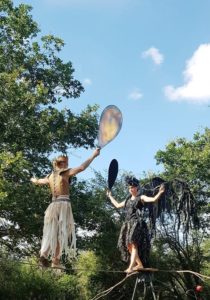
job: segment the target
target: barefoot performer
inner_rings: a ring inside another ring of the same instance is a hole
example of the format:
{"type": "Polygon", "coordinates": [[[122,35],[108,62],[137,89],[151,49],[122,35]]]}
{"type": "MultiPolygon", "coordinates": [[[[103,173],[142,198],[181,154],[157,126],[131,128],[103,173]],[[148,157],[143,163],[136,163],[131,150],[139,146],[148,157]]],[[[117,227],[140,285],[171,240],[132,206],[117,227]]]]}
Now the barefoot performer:
{"type": "Polygon", "coordinates": [[[107,195],[108,197],[116,208],[125,208],[125,214],[126,212],[125,220],[122,226],[118,241],[118,247],[121,253],[122,258],[124,261],[128,261],[130,256],[130,262],[128,267],[124,272],[129,273],[138,270],[142,268],[148,267],[148,260],[150,248],[150,238],[148,229],[145,221],[144,214],[144,204],[148,202],[153,202],[157,201],[165,190],[164,185],[161,185],[157,194],[153,197],[149,197],[141,193],[139,182],[135,177],[126,177],[126,183],[128,184],[129,192],[129,197],[124,201],[119,203],[112,197],[111,191],[107,191],[107,195]]]}
{"type": "Polygon", "coordinates": [[[71,177],[85,170],[100,153],[100,149],[98,147],[93,153],[93,155],[78,167],[74,168],[68,168],[68,157],[62,155],[53,161],[53,172],[46,177],[41,179],[31,178],[31,182],[37,185],[49,185],[52,195],[52,201],[45,212],[43,234],[40,255],[40,263],[45,267],[49,266],[48,258],[50,254],[52,258],[52,267],[61,267],[60,260],[62,253],[66,253],[67,255],[69,249],[73,249],[73,255],[76,255],[76,240],[74,222],[69,194],[69,184],[71,177]]]}

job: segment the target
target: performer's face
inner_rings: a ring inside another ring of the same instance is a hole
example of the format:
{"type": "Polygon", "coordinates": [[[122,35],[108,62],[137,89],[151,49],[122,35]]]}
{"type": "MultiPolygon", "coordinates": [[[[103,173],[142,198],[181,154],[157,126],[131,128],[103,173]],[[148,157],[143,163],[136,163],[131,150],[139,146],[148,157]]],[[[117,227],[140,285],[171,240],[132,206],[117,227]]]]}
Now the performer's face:
{"type": "Polygon", "coordinates": [[[59,169],[63,169],[68,167],[68,163],[65,161],[59,161],[57,164],[57,166],[59,169]]]}
{"type": "Polygon", "coordinates": [[[132,195],[136,195],[138,191],[138,187],[134,186],[129,186],[129,193],[132,195]]]}

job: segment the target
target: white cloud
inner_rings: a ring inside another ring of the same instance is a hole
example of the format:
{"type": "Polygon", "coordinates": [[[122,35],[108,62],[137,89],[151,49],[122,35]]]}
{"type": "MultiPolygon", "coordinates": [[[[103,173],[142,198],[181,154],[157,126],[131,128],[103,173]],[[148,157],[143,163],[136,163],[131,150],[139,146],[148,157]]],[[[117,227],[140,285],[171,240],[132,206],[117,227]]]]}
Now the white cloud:
{"type": "Polygon", "coordinates": [[[139,89],[135,89],[129,94],[129,98],[133,100],[138,100],[143,97],[143,95],[140,91],[139,89]]]}
{"type": "Polygon", "coordinates": [[[160,65],[162,62],[163,64],[164,58],[163,54],[160,53],[159,49],[155,48],[156,47],[152,47],[142,53],[142,57],[144,58],[151,57],[151,58],[156,65],[160,65]]]}
{"type": "Polygon", "coordinates": [[[187,61],[185,69],[183,73],[184,79],[184,85],[177,87],[177,88],[171,85],[165,87],[164,90],[166,97],[173,101],[186,101],[196,103],[206,103],[210,101],[210,44],[201,44],[198,48],[194,53],[192,57],[187,61]]]}
{"type": "Polygon", "coordinates": [[[86,78],[83,80],[83,84],[87,86],[92,85],[92,83],[91,79],[87,78],[86,78]]]}

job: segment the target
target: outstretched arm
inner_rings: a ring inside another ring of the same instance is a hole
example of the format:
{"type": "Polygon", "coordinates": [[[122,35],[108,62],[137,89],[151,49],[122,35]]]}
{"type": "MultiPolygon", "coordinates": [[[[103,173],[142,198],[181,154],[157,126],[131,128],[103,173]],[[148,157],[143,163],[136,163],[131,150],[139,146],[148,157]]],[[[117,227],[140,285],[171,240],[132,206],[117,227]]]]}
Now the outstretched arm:
{"type": "Polygon", "coordinates": [[[118,203],[113,197],[111,193],[112,192],[108,190],[107,192],[107,196],[110,200],[113,205],[117,208],[123,208],[125,205],[125,201],[118,203]]]}
{"type": "Polygon", "coordinates": [[[84,171],[92,162],[95,158],[96,157],[100,154],[100,149],[98,148],[96,149],[95,150],[90,158],[88,159],[78,167],[70,169],[69,172],[69,176],[71,176],[75,175],[80,172],[84,171]]]}
{"type": "Polygon", "coordinates": [[[49,181],[48,177],[43,178],[39,179],[38,179],[34,177],[33,177],[29,180],[36,185],[45,185],[49,183],[49,181]]]}
{"type": "Polygon", "coordinates": [[[160,187],[159,192],[153,197],[149,197],[145,195],[143,195],[141,196],[141,200],[144,202],[154,202],[158,200],[163,193],[164,193],[165,189],[164,185],[162,184],[160,187]]]}

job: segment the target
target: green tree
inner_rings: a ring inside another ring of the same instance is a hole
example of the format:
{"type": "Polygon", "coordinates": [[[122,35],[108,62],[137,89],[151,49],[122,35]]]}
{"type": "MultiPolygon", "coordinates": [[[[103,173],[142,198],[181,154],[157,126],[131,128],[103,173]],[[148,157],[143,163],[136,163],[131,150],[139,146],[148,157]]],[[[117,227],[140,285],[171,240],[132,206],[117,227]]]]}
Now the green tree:
{"type": "MultiPolygon", "coordinates": [[[[173,180],[174,178],[178,178],[187,182],[194,196],[194,200],[196,204],[200,223],[198,229],[190,225],[189,230],[185,231],[183,227],[180,227],[171,219],[168,226],[164,226],[159,233],[159,243],[157,247],[157,252],[167,255],[172,258],[167,263],[163,254],[159,262],[164,261],[169,268],[190,270],[198,272],[205,273],[206,267],[206,261],[204,247],[209,239],[209,207],[210,185],[209,168],[210,170],[210,131],[207,127],[203,133],[198,133],[194,134],[193,140],[189,141],[184,138],[180,138],[169,143],[166,147],[165,151],[158,151],[156,155],[157,162],[164,164],[164,171],[163,176],[169,180],[173,180]],[[169,247],[162,247],[166,245],[169,247]]],[[[194,292],[194,288],[199,282],[198,278],[185,273],[180,279],[176,278],[170,277],[170,287],[177,286],[176,292],[179,299],[191,299],[194,292]]],[[[208,296],[208,291],[205,289],[203,297],[208,296]]],[[[185,211],[183,215],[186,216],[185,211]]]]}
{"type": "Polygon", "coordinates": [[[78,98],[84,89],[79,81],[74,78],[74,70],[71,62],[64,63],[58,55],[65,44],[61,39],[52,35],[41,36],[38,26],[31,16],[31,7],[23,4],[15,7],[11,0],[0,0],[0,7],[0,122],[1,126],[0,139],[0,216],[6,218],[10,223],[6,229],[0,231],[0,242],[7,245],[12,250],[20,243],[27,242],[31,245],[35,245],[41,235],[43,213],[49,201],[49,197],[45,188],[38,190],[29,183],[29,179],[34,172],[38,176],[46,175],[49,171],[50,167],[49,155],[54,152],[66,152],[68,148],[93,147],[97,129],[97,106],[88,106],[79,114],[74,114],[69,108],[69,104],[62,109],[58,109],[58,104],[65,99],[78,98]],[[2,238],[5,234],[10,237],[5,242],[2,238]]]}
{"type": "Polygon", "coordinates": [[[37,299],[56,300],[69,300],[67,299],[75,300],[79,299],[79,294],[77,288],[77,278],[74,274],[57,273],[53,270],[50,269],[46,270],[41,270],[37,268],[32,260],[30,261],[21,262],[8,260],[4,256],[4,260],[0,260],[0,300],[33,300],[37,299]]]}
{"type": "MultiPolygon", "coordinates": [[[[196,134],[196,140],[192,141],[188,141],[184,139],[179,139],[168,144],[165,151],[160,151],[157,153],[158,163],[164,163],[165,171],[160,176],[165,178],[166,181],[172,181],[176,178],[186,181],[194,195],[195,201],[197,203],[201,229],[190,227],[188,231],[184,232],[182,226],[178,227],[173,210],[170,219],[165,215],[166,219],[165,225],[161,227],[159,223],[157,225],[157,236],[152,240],[151,265],[160,269],[167,270],[188,270],[208,274],[208,257],[207,250],[208,246],[207,239],[209,238],[208,233],[208,182],[209,178],[205,175],[208,170],[208,144],[204,146],[203,153],[199,147],[197,150],[197,144],[203,144],[203,141],[207,139],[209,131],[208,130],[203,134],[196,134]],[[195,157],[201,157],[202,165],[207,167],[203,170],[204,174],[194,164],[190,165],[193,160],[188,147],[190,147],[195,157]],[[180,142],[184,143],[183,148],[180,142]],[[197,176],[198,170],[200,175],[197,176]],[[180,156],[182,160],[180,163],[180,156]]],[[[115,270],[123,270],[127,267],[121,260],[119,251],[117,249],[117,241],[123,219],[123,210],[116,210],[106,198],[105,192],[107,187],[107,174],[103,175],[96,172],[95,177],[90,183],[84,182],[77,182],[72,189],[73,199],[72,203],[78,231],[77,233],[79,249],[95,251],[94,252],[100,260],[100,265],[96,265],[105,271],[98,274],[94,278],[94,292],[97,293],[96,286],[99,292],[105,290],[121,280],[123,275],[120,273],[105,272],[115,270]]],[[[195,286],[201,283],[198,277],[188,273],[179,274],[178,273],[154,273],[154,286],[156,294],[162,299],[191,299],[195,298],[195,286]]],[[[135,276],[127,280],[120,286],[107,295],[107,299],[127,299],[131,297],[135,282],[135,276]]],[[[127,193],[124,182],[124,178],[128,173],[118,174],[118,178],[113,188],[113,193],[118,200],[124,200],[127,193]]],[[[136,293],[140,298],[143,294],[143,284],[139,283],[136,293]]],[[[204,298],[208,298],[209,288],[206,284],[202,293],[204,298]]],[[[145,178],[141,179],[141,184],[145,184],[150,181],[150,177],[145,174],[145,178]]],[[[90,285],[87,284],[84,292],[88,294],[93,292],[90,285]]],[[[146,299],[154,299],[149,291],[146,299]]],[[[84,271],[82,279],[89,281],[84,271]]],[[[178,201],[179,194],[172,200],[178,201]]]]}
{"type": "MultiPolygon", "coordinates": [[[[167,270],[187,270],[202,273],[208,275],[208,256],[206,248],[208,247],[207,240],[209,239],[208,230],[208,215],[206,214],[208,206],[208,181],[203,180],[205,187],[200,195],[200,188],[196,188],[196,180],[200,183],[201,179],[195,175],[201,171],[196,168],[196,172],[193,177],[192,167],[189,166],[192,157],[185,163],[190,171],[190,177],[185,171],[184,175],[172,166],[179,165],[181,169],[183,166],[183,160],[180,164],[179,159],[186,154],[186,144],[189,144],[196,151],[197,140],[189,142],[185,140],[185,147],[181,148],[180,143],[177,148],[173,146],[178,142],[172,142],[173,147],[171,152],[170,144],[166,146],[166,151],[160,151],[157,155],[161,155],[166,159],[168,156],[173,165],[168,164],[163,174],[159,175],[165,178],[166,181],[171,181],[178,178],[187,182],[194,195],[194,200],[197,204],[200,221],[200,228],[191,226],[185,233],[182,226],[177,226],[177,217],[180,213],[173,209],[171,213],[171,218],[166,217],[164,226],[157,223],[157,232],[156,237],[152,241],[151,265],[160,269],[167,270]]],[[[75,219],[79,221],[78,225],[85,229],[93,231],[93,235],[82,236],[79,240],[80,244],[80,248],[93,250],[101,259],[102,270],[106,271],[117,270],[122,270],[126,267],[121,261],[119,252],[117,249],[117,241],[120,229],[123,219],[123,211],[116,211],[105,196],[106,184],[107,179],[100,174],[96,173],[96,177],[89,186],[85,185],[86,192],[81,186],[81,193],[78,198],[74,198],[75,202],[81,209],[74,208],[75,215],[75,219]]],[[[154,284],[155,290],[160,299],[190,299],[195,296],[195,286],[201,283],[199,278],[188,273],[182,273],[178,274],[174,273],[154,273],[154,284]]],[[[120,299],[128,299],[132,294],[135,281],[135,277],[128,280],[121,286],[111,292],[106,299],[114,299],[121,297],[120,299]]],[[[122,274],[115,273],[111,273],[107,276],[106,272],[100,275],[98,279],[101,284],[100,290],[105,290],[122,279],[122,274]]],[[[124,178],[126,174],[119,174],[118,179],[114,187],[113,192],[117,199],[121,200],[125,199],[126,193],[124,182],[124,178]]],[[[143,295],[143,285],[139,284],[136,294],[140,297],[143,295]]],[[[208,297],[209,289],[207,283],[202,293],[204,298],[208,297]]],[[[150,180],[150,176],[145,176],[141,183],[148,183],[150,180]]],[[[208,156],[206,150],[207,144],[204,148],[204,153],[198,153],[202,157],[208,156]]],[[[204,139],[209,130],[199,137],[204,139]]],[[[152,295],[148,294],[146,299],[153,299],[152,295]]],[[[208,168],[208,164],[205,169],[203,177],[208,168]]],[[[182,208],[182,214],[184,218],[185,212],[182,208]]],[[[161,157],[159,156],[159,163],[161,163],[161,157]]],[[[207,159],[203,164],[207,164],[207,159]]],[[[179,200],[174,198],[174,201],[179,200]]],[[[179,197],[178,190],[177,197],[179,197]]]]}

